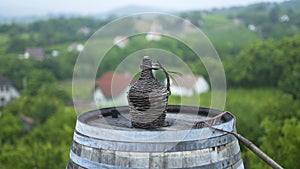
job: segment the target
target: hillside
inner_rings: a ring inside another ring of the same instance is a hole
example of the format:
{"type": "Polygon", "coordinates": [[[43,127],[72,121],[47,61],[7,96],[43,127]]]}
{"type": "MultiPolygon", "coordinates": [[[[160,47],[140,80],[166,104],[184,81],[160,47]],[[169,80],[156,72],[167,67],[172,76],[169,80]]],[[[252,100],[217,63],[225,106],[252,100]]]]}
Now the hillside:
{"type": "Polygon", "coordinates": [[[203,16],[202,19],[203,22],[201,27],[203,31],[208,37],[210,39],[217,50],[221,58],[224,59],[227,57],[234,56],[244,47],[250,44],[258,41],[262,38],[256,33],[250,30],[244,25],[239,23],[235,23],[233,19],[229,19],[225,16],[220,14],[209,14],[203,16]]]}

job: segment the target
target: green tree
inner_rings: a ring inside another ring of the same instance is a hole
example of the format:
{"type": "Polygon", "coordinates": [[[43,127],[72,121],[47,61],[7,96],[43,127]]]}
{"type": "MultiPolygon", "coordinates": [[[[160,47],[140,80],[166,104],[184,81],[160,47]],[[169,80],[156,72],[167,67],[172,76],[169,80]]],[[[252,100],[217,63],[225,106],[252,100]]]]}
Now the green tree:
{"type": "Polygon", "coordinates": [[[281,81],[279,81],[279,85],[282,90],[286,92],[291,94],[295,100],[300,98],[300,92],[299,94],[300,88],[300,64],[299,62],[292,65],[291,64],[291,69],[288,74],[282,76],[281,81]]]}
{"type": "Polygon", "coordinates": [[[20,119],[16,116],[10,113],[11,112],[4,111],[2,112],[1,110],[0,115],[0,124],[1,128],[0,133],[0,146],[4,145],[5,144],[15,144],[18,138],[18,136],[20,136],[22,131],[22,127],[20,119]]]}
{"type": "Polygon", "coordinates": [[[18,25],[13,24],[13,25],[10,26],[11,29],[9,30],[8,35],[9,39],[8,37],[7,50],[7,52],[14,53],[19,53],[24,52],[26,41],[25,39],[20,36],[23,32],[18,25]]]}
{"type": "Polygon", "coordinates": [[[271,40],[260,42],[246,48],[240,52],[236,59],[234,59],[231,64],[227,62],[227,75],[229,83],[232,85],[248,87],[279,87],[284,91],[292,95],[294,99],[299,99],[300,77],[300,67],[299,63],[300,57],[298,50],[300,46],[300,41],[298,36],[293,38],[289,38],[279,41],[271,40]]]}
{"type": "Polygon", "coordinates": [[[21,96],[23,97],[18,100],[19,104],[19,113],[21,113],[33,119],[35,124],[36,125],[44,123],[45,121],[57,112],[62,108],[65,102],[64,102],[59,98],[42,94],[43,95],[38,95],[33,97],[29,95],[21,96]]]}
{"type": "MultiPolygon", "coordinates": [[[[292,159],[298,158],[291,154],[297,153],[293,149],[299,145],[299,139],[296,133],[297,133],[299,123],[294,123],[295,119],[300,119],[300,105],[298,100],[293,100],[291,96],[282,92],[274,90],[271,92],[267,89],[261,89],[259,93],[256,89],[251,90],[244,90],[244,94],[237,91],[237,94],[243,96],[241,99],[241,97],[233,98],[229,96],[228,102],[230,107],[236,115],[237,119],[237,128],[240,133],[252,141],[273,159],[285,168],[293,168],[300,165],[292,159]],[[234,102],[232,99],[240,99],[234,102]],[[287,125],[291,127],[284,127],[287,125]],[[286,160],[290,158],[292,160],[286,160]]],[[[245,163],[249,165],[249,168],[270,168],[267,164],[257,157],[249,150],[247,150],[242,147],[242,151],[245,158],[245,163]]],[[[228,95],[232,95],[230,91],[228,95]]]]}
{"type": "Polygon", "coordinates": [[[240,85],[249,87],[268,86],[276,86],[281,73],[281,68],[277,62],[277,57],[282,55],[282,50],[278,49],[275,41],[270,40],[266,42],[260,42],[248,47],[241,51],[233,63],[231,63],[229,72],[228,73],[230,77],[228,77],[234,81],[232,82],[240,85]]]}
{"type": "Polygon", "coordinates": [[[202,18],[201,13],[200,11],[192,11],[190,12],[185,12],[180,14],[180,16],[186,19],[188,19],[192,22],[191,23],[198,27],[201,27],[202,21],[201,22],[202,18]]]}
{"type": "Polygon", "coordinates": [[[69,159],[69,155],[70,147],[72,143],[72,136],[76,119],[76,115],[72,109],[67,108],[57,112],[43,124],[39,126],[34,128],[33,131],[21,138],[19,138],[17,143],[13,145],[6,144],[3,146],[1,146],[0,157],[0,162],[1,164],[0,169],[13,168],[17,169],[30,168],[44,169],[61,168],[65,168],[66,165],[69,159]]]}
{"type": "Polygon", "coordinates": [[[273,7],[269,13],[269,18],[272,23],[277,23],[279,20],[280,9],[279,6],[275,5],[277,6],[273,7]]]}
{"type": "Polygon", "coordinates": [[[22,81],[24,77],[28,76],[29,73],[33,66],[31,61],[29,60],[22,60],[18,58],[17,57],[17,56],[10,54],[6,54],[8,55],[0,55],[0,61],[1,59],[0,66],[0,74],[4,76],[8,79],[16,84],[16,86],[19,90],[22,89],[22,81]]]}
{"type": "Polygon", "coordinates": [[[300,88],[300,57],[299,53],[300,43],[300,38],[298,37],[294,37],[296,38],[291,38],[285,39],[280,43],[278,47],[283,51],[283,58],[282,56],[279,62],[282,69],[282,73],[280,78],[278,82],[279,87],[284,91],[292,95],[294,99],[299,99],[300,97],[300,92],[299,94],[300,88]]]}
{"type": "Polygon", "coordinates": [[[293,169],[297,169],[300,165],[299,157],[300,149],[299,150],[300,142],[300,137],[298,133],[300,132],[300,126],[299,119],[295,118],[291,118],[283,121],[281,120],[272,121],[267,119],[262,123],[265,133],[261,139],[262,141],[261,149],[262,149],[271,157],[285,168],[293,169]]]}
{"type": "Polygon", "coordinates": [[[54,76],[50,71],[40,70],[33,70],[28,74],[27,79],[27,87],[26,92],[27,94],[32,96],[36,95],[40,87],[44,84],[50,84],[48,85],[54,84],[58,81],[57,80],[54,76]]]}
{"type": "Polygon", "coordinates": [[[37,94],[39,96],[45,96],[50,98],[54,98],[58,99],[61,103],[66,104],[70,101],[71,98],[70,98],[69,94],[58,85],[59,84],[54,83],[52,84],[44,84],[38,89],[37,94]]]}

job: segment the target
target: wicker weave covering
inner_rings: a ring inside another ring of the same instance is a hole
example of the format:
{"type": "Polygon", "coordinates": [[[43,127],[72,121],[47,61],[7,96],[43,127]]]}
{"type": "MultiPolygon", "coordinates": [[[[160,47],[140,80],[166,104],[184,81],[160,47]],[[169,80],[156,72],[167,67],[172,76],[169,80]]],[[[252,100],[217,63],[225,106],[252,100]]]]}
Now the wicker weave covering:
{"type": "Polygon", "coordinates": [[[132,126],[138,128],[157,128],[163,126],[165,122],[166,113],[166,109],[168,102],[168,97],[170,93],[165,86],[161,84],[158,80],[154,78],[152,71],[152,63],[151,59],[147,56],[145,56],[142,63],[141,67],[142,71],[140,77],[133,85],[130,89],[128,95],[128,101],[130,110],[132,126]]]}

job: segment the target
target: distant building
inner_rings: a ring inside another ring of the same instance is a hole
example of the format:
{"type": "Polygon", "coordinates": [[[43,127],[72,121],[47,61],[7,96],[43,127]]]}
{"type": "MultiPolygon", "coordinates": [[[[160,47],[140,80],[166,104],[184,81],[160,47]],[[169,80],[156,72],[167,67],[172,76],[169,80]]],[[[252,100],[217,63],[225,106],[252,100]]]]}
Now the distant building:
{"type": "Polygon", "coordinates": [[[125,36],[116,36],[113,41],[114,44],[121,48],[122,48],[126,47],[129,42],[128,38],[125,36]]]}
{"type": "Polygon", "coordinates": [[[129,89],[129,87],[133,79],[134,78],[127,74],[122,74],[110,72],[106,72],[102,77],[97,80],[95,86],[93,94],[94,100],[98,105],[114,105],[118,104],[122,105],[123,104],[127,104],[127,93],[129,89]]]}
{"type": "Polygon", "coordinates": [[[170,88],[173,96],[174,95],[187,96],[191,96],[195,94],[200,94],[208,91],[210,87],[209,86],[208,82],[201,76],[198,76],[190,74],[186,74],[182,76],[177,76],[173,79],[175,80],[170,79],[170,88]]]}
{"type": "Polygon", "coordinates": [[[290,20],[289,16],[285,14],[286,15],[282,15],[279,19],[280,22],[288,22],[290,20]]]}
{"type": "Polygon", "coordinates": [[[27,59],[31,57],[32,57],[39,60],[43,60],[45,56],[45,53],[43,48],[39,47],[26,47],[24,54],[24,58],[27,59]]]}
{"type": "Polygon", "coordinates": [[[69,52],[75,51],[79,52],[83,51],[84,47],[81,43],[73,43],[69,45],[67,49],[68,49],[69,52]]]}
{"type": "Polygon", "coordinates": [[[55,50],[52,50],[51,54],[53,58],[54,57],[58,57],[59,55],[59,51],[55,50]]]}
{"type": "Polygon", "coordinates": [[[151,25],[150,27],[150,31],[147,33],[146,38],[149,41],[160,41],[161,37],[161,34],[163,30],[163,28],[159,22],[158,21],[154,21],[151,25]]]}
{"type": "Polygon", "coordinates": [[[248,29],[254,32],[256,31],[256,26],[252,24],[249,24],[248,27],[248,29]]]}
{"type": "Polygon", "coordinates": [[[78,32],[76,33],[81,34],[86,36],[90,35],[91,29],[89,27],[83,26],[85,27],[82,27],[76,31],[78,32]]]}
{"type": "Polygon", "coordinates": [[[10,102],[11,101],[16,99],[20,97],[20,95],[19,91],[18,91],[13,83],[2,76],[0,74],[0,106],[4,106],[10,102]]]}
{"type": "Polygon", "coordinates": [[[240,18],[234,18],[233,22],[238,25],[240,25],[244,24],[244,20],[240,18]]]}

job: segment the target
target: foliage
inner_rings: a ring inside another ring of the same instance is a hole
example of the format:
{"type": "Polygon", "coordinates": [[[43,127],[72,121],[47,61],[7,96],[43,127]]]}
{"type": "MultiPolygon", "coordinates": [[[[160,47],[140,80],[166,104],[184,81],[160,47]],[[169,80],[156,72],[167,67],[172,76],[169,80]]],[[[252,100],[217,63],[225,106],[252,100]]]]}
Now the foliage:
{"type": "Polygon", "coordinates": [[[240,86],[244,86],[248,87],[255,86],[276,86],[280,76],[281,70],[278,66],[279,66],[278,60],[281,55],[282,51],[276,47],[278,46],[275,41],[268,41],[266,42],[260,42],[245,48],[239,54],[236,59],[231,62],[228,69],[228,77],[232,79],[233,84],[235,83],[240,86]]]}
{"type": "MultiPolygon", "coordinates": [[[[228,90],[226,109],[230,111],[236,115],[237,125],[237,131],[253,142],[272,158],[285,168],[295,168],[300,165],[297,160],[299,151],[296,147],[300,145],[300,140],[297,133],[299,129],[300,109],[300,105],[299,100],[293,100],[292,97],[277,90],[263,89],[241,89],[237,90],[228,90]]],[[[249,168],[267,168],[268,166],[251,152],[243,147],[242,146],[242,151],[244,158],[244,163],[248,165],[249,168]]]]}
{"type": "Polygon", "coordinates": [[[48,169],[57,168],[64,168],[68,161],[68,155],[73,132],[75,119],[76,115],[70,108],[66,108],[66,109],[56,112],[54,116],[48,119],[47,122],[36,128],[30,133],[18,139],[16,144],[0,144],[1,147],[0,156],[1,169],[12,168],[39,168],[43,169],[50,168],[48,169]]]}
{"type": "Polygon", "coordinates": [[[57,80],[51,72],[42,70],[33,70],[27,77],[27,84],[26,93],[27,93],[32,96],[33,96],[37,95],[38,89],[44,84],[52,84],[56,82],[57,80]]]}
{"type": "Polygon", "coordinates": [[[106,23],[108,22],[104,20],[98,20],[91,18],[72,18],[68,19],[61,17],[59,18],[55,18],[44,21],[38,21],[29,24],[25,27],[27,32],[29,33],[30,41],[35,42],[33,45],[44,45],[55,44],[65,42],[69,42],[81,40],[85,40],[87,37],[91,35],[90,33],[94,32],[96,28],[97,29],[106,23]],[[87,35],[78,33],[78,29],[85,27],[89,28],[91,32],[87,35]]]}
{"type": "Polygon", "coordinates": [[[299,157],[298,155],[300,152],[299,148],[300,144],[300,136],[299,138],[300,127],[299,118],[293,117],[283,121],[280,119],[275,121],[271,121],[267,119],[263,121],[262,125],[265,131],[265,135],[261,138],[262,142],[261,148],[268,154],[274,158],[274,160],[281,164],[286,168],[294,169],[299,168],[296,166],[300,166],[299,157]]]}
{"type": "Polygon", "coordinates": [[[282,74],[278,83],[278,86],[284,91],[291,94],[295,100],[300,98],[300,92],[299,94],[300,88],[300,59],[299,50],[300,44],[300,40],[299,36],[294,38],[290,39],[285,39],[281,42],[279,47],[278,48],[282,50],[283,54],[283,55],[280,60],[280,65],[282,68],[282,74]]]}
{"type": "Polygon", "coordinates": [[[66,104],[70,101],[71,97],[70,99],[71,94],[70,94],[57,84],[55,83],[53,84],[43,84],[38,90],[37,95],[40,96],[45,96],[51,98],[55,98],[59,100],[59,102],[66,104]]]}
{"type": "Polygon", "coordinates": [[[29,60],[21,60],[14,56],[7,54],[6,55],[0,54],[0,61],[1,59],[0,66],[0,74],[10,80],[16,83],[17,88],[22,88],[22,86],[23,78],[30,72],[32,65],[29,60]]]}
{"type": "Polygon", "coordinates": [[[230,63],[227,63],[227,66],[229,82],[231,85],[235,85],[247,87],[264,87],[268,86],[273,87],[280,87],[284,91],[291,94],[295,100],[299,98],[300,79],[299,70],[299,63],[300,57],[299,53],[300,41],[299,37],[295,37],[277,41],[271,40],[258,43],[248,47],[241,51],[237,58],[230,63]]]}
{"type": "Polygon", "coordinates": [[[184,12],[180,14],[181,17],[187,19],[189,19],[193,25],[198,26],[196,27],[201,27],[202,25],[202,16],[200,12],[198,11],[192,11],[188,12],[184,12]]]}
{"type": "Polygon", "coordinates": [[[19,119],[17,118],[12,114],[6,111],[5,112],[1,112],[0,119],[0,124],[1,128],[0,133],[0,145],[7,144],[15,144],[17,141],[18,136],[20,136],[22,129],[21,123],[19,119]]]}
{"type": "Polygon", "coordinates": [[[291,37],[295,35],[300,33],[299,30],[300,25],[298,19],[300,15],[299,11],[297,7],[299,7],[299,0],[293,0],[289,1],[283,2],[281,4],[271,3],[262,3],[251,5],[241,10],[234,12],[232,17],[241,19],[247,27],[250,23],[256,27],[256,31],[259,35],[265,39],[275,38],[276,39],[281,39],[285,37],[291,37]],[[288,21],[280,21],[280,17],[284,15],[288,15],[289,19],[288,21]]]}
{"type": "Polygon", "coordinates": [[[20,32],[18,32],[14,29],[13,29],[9,32],[8,36],[9,36],[8,46],[7,44],[8,48],[7,46],[7,52],[12,52],[16,53],[19,52],[23,52],[25,48],[26,40],[19,36],[18,33],[20,32]]]}
{"type": "Polygon", "coordinates": [[[208,37],[212,42],[212,43],[216,49],[222,60],[226,59],[226,58],[234,56],[238,54],[242,48],[254,42],[256,42],[260,40],[260,36],[257,34],[249,30],[243,25],[236,24],[232,19],[225,18],[226,14],[225,16],[220,14],[218,15],[214,14],[216,15],[211,15],[203,16],[203,26],[201,27],[203,31],[208,37]]]}
{"type": "Polygon", "coordinates": [[[44,123],[44,122],[56,112],[60,109],[61,105],[62,105],[58,99],[49,97],[47,96],[41,96],[29,97],[24,96],[24,97],[18,100],[19,104],[19,112],[33,119],[36,124],[44,123]]]}

